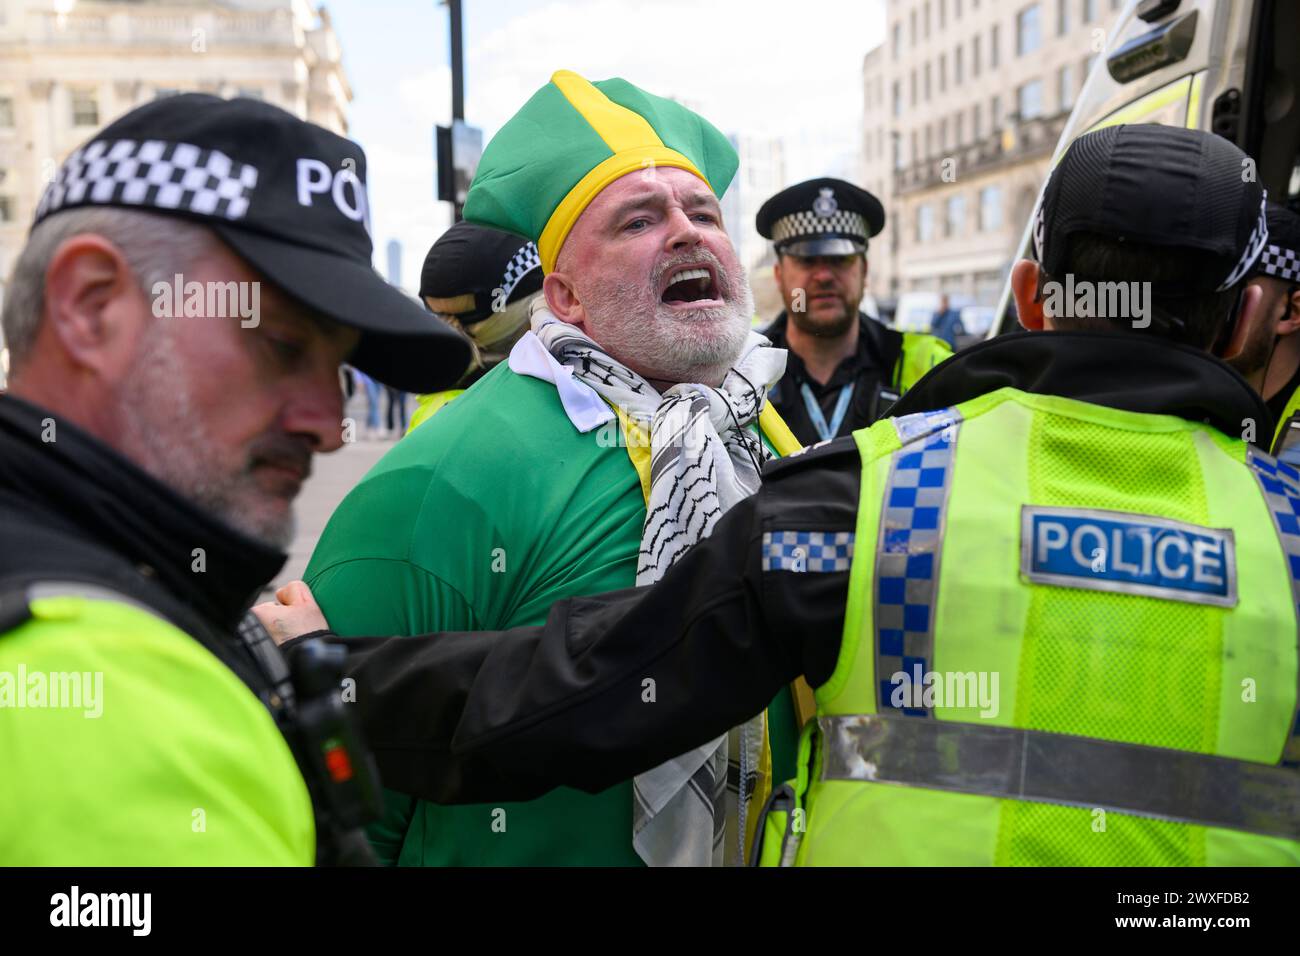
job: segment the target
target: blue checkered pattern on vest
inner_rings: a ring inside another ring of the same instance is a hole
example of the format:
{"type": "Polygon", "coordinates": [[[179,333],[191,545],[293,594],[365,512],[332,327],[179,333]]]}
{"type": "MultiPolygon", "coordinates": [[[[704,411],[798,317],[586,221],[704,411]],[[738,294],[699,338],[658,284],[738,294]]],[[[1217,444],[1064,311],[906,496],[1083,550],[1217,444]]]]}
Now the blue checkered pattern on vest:
{"type": "Polygon", "coordinates": [[[898,685],[890,678],[901,671],[910,678],[917,666],[925,673],[932,661],[935,601],[937,595],[942,542],[957,435],[962,417],[955,407],[897,418],[892,421],[903,445],[892,457],[883,500],[875,567],[873,614],[876,636],[877,710],[921,717],[931,716],[928,708],[896,707],[890,699],[898,685]]]}
{"type": "MultiPolygon", "coordinates": [[[[1252,447],[1248,450],[1247,461],[1257,478],[1280,539],[1290,574],[1293,603],[1300,622],[1300,471],[1289,465],[1252,447]]],[[[1293,720],[1290,737],[1284,747],[1283,763],[1300,765],[1300,686],[1297,690],[1297,708],[1293,720]]]]}
{"type": "Polygon", "coordinates": [[[853,532],[779,531],[764,533],[762,541],[762,571],[823,572],[846,572],[850,569],[853,553],[855,536],[853,532]]]}

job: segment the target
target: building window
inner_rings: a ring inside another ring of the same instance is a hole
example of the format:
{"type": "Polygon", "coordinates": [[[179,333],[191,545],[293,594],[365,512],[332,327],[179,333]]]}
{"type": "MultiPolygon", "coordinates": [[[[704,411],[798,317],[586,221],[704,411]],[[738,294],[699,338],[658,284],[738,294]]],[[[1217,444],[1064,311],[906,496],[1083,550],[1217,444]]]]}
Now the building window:
{"type": "Polygon", "coordinates": [[[1058,70],[1058,85],[1060,109],[1063,112],[1071,109],[1074,103],[1074,92],[1075,86],[1073,65],[1067,64],[1058,70]]]}
{"type": "Polygon", "coordinates": [[[1021,121],[1028,120],[1043,115],[1043,83],[1041,79],[1037,79],[1024,84],[1017,89],[1017,106],[1021,121]]]}
{"type": "Polygon", "coordinates": [[[1066,35],[1070,29],[1070,5],[1074,0],[1057,0],[1057,32],[1058,36],[1066,35]]]}
{"type": "Polygon", "coordinates": [[[945,233],[946,237],[959,237],[965,232],[965,198],[962,194],[947,198],[945,233]]]}
{"type": "Polygon", "coordinates": [[[917,13],[914,8],[910,13],[909,18],[909,26],[910,46],[914,48],[917,42],[917,13]]]}
{"type": "Polygon", "coordinates": [[[939,60],[939,92],[945,92],[947,84],[947,61],[946,54],[941,54],[939,60]]]}
{"type": "Polygon", "coordinates": [[[923,85],[924,93],[924,99],[927,103],[931,97],[931,76],[932,78],[931,64],[927,62],[924,66],[924,71],[923,75],[924,81],[923,85]]]}
{"type": "Polygon", "coordinates": [[[14,221],[13,202],[13,198],[9,196],[0,196],[0,223],[9,223],[14,221]]]}
{"type": "Polygon", "coordinates": [[[964,143],[964,114],[959,112],[954,116],[955,138],[955,145],[960,148],[964,143]]]}
{"type": "Polygon", "coordinates": [[[73,89],[71,93],[71,109],[73,126],[98,126],[100,121],[97,99],[94,90],[79,90],[73,89]]]}
{"type": "Polygon", "coordinates": [[[930,36],[931,30],[931,5],[930,0],[926,0],[924,7],[924,36],[927,40],[930,36]]]}
{"type": "Polygon", "coordinates": [[[893,24],[892,45],[893,55],[894,59],[898,59],[901,54],[902,32],[902,26],[901,21],[893,24]]]}
{"type": "Polygon", "coordinates": [[[972,135],[974,140],[977,141],[981,139],[983,134],[981,108],[980,104],[976,103],[973,107],[972,112],[972,135]]]}
{"type": "Polygon", "coordinates": [[[953,56],[954,74],[954,83],[960,85],[963,81],[963,47],[957,46],[954,50],[953,56]]]}
{"type": "Polygon", "coordinates": [[[972,76],[977,78],[980,74],[981,68],[981,37],[977,35],[972,38],[972,76]]]}
{"type": "Polygon", "coordinates": [[[939,145],[940,151],[946,153],[949,147],[948,134],[948,126],[947,119],[945,118],[940,120],[939,127],[939,145]]]}
{"type": "Polygon", "coordinates": [[[984,232],[996,231],[1002,227],[1002,199],[1001,186],[991,185],[981,189],[979,194],[980,202],[980,230],[984,232]]]}
{"type": "Polygon", "coordinates": [[[901,144],[901,137],[895,134],[892,138],[892,153],[893,169],[897,170],[901,170],[903,166],[901,144]]]}
{"type": "Polygon", "coordinates": [[[912,163],[916,163],[920,161],[921,157],[919,149],[919,140],[917,130],[911,130],[910,143],[911,150],[910,154],[912,163]]]}
{"type": "Polygon", "coordinates": [[[922,204],[917,211],[917,221],[916,238],[918,243],[927,243],[933,240],[934,233],[933,208],[928,204],[922,204]]]}
{"type": "Polygon", "coordinates": [[[1023,56],[1041,47],[1040,5],[1036,3],[1021,11],[1017,16],[1017,55],[1023,56]]]}
{"type": "Polygon", "coordinates": [[[991,69],[995,69],[999,67],[1000,44],[1000,32],[999,25],[995,24],[991,27],[990,40],[990,46],[989,65],[991,69]]]}
{"type": "Polygon", "coordinates": [[[1087,23],[1091,22],[1097,17],[1097,9],[1096,0],[1081,0],[1082,13],[1081,14],[1081,23],[1087,23]]]}
{"type": "Polygon", "coordinates": [[[930,124],[926,124],[924,128],[924,146],[925,148],[924,157],[928,159],[933,153],[932,129],[930,124]]]}
{"type": "Polygon", "coordinates": [[[910,93],[909,102],[911,106],[915,107],[917,100],[917,74],[914,68],[910,74],[910,84],[909,82],[910,93]]]}
{"type": "Polygon", "coordinates": [[[892,110],[893,116],[896,118],[901,116],[902,108],[902,101],[901,82],[894,80],[892,86],[892,101],[893,105],[892,110]]]}
{"type": "Polygon", "coordinates": [[[960,19],[962,12],[962,0],[954,0],[954,19],[960,19]]]}
{"type": "Polygon", "coordinates": [[[240,86],[237,91],[238,97],[260,100],[264,99],[263,89],[256,87],[248,87],[240,86]]]}
{"type": "Polygon", "coordinates": [[[1000,129],[1002,120],[1002,106],[1000,96],[994,96],[991,100],[990,118],[992,131],[996,132],[1000,129]]]}
{"type": "Polygon", "coordinates": [[[9,97],[0,97],[0,128],[12,128],[14,125],[13,100],[9,97]]]}

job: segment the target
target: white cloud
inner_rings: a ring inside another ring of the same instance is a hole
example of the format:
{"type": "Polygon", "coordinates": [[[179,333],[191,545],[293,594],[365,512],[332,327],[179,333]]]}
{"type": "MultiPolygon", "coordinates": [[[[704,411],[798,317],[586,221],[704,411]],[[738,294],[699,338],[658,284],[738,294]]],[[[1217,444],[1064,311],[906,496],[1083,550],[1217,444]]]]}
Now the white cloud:
{"type": "Polygon", "coordinates": [[[690,103],[724,132],[787,137],[793,140],[830,137],[856,143],[861,113],[861,67],[863,55],[883,38],[883,16],[879,3],[854,9],[837,0],[754,0],[748,3],[721,3],[698,0],[663,0],[636,6],[593,0],[557,0],[510,19],[468,49],[470,84],[467,113],[491,135],[558,68],[570,68],[593,80],[620,76],[650,91],[690,103]]]}

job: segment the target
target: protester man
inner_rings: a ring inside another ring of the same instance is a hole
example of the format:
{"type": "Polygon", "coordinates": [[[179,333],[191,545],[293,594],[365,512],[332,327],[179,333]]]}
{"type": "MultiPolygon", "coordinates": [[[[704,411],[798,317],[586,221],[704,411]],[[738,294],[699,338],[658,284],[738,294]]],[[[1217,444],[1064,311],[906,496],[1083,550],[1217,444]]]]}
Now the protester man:
{"type": "Polygon", "coordinates": [[[430,310],[450,325],[467,333],[475,350],[471,366],[452,388],[420,397],[409,428],[414,428],[504,360],[520,337],[528,330],[530,304],[540,295],[542,282],[541,264],[535,244],[519,237],[462,220],[443,233],[427,253],[421,276],[420,296],[430,310]]]}
{"type": "Polygon", "coordinates": [[[859,310],[868,278],[867,242],[883,228],[886,214],[876,196],[840,179],[821,178],[791,186],[771,198],[758,210],[756,226],[761,236],[773,240],[777,259],[773,271],[786,308],[764,333],[775,345],[789,350],[786,375],[772,392],[771,400],[800,442],[806,445],[849,433],[878,419],[921,376],[952,351],[934,336],[892,331],[859,310]]]}
{"type": "MultiPolygon", "coordinates": [[[[322,535],[306,577],[340,633],[379,635],[501,628],[540,622],[555,599],[654,582],[734,504],[757,489],[764,460],[799,447],[766,403],[767,390],[783,372],[785,353],[749,330],[753,301],[722,221],[718,200],[735,172],[738,158],[724,136],[692,111],[616,79],[595,83],[561,70],[499,131],[485,151],[465,206],[466,219],[535,240],[541,261],[545,302],[508,359],[397,445],[343,501],[322,535]]],[[[382,859],[407,864],[705,864],[722,861],[728,752],[726,740],[702,741],[659,768],[594,796],[563,790],[535,802],[446,809],[394,792],[385,821],[371,831],[382,859]]],[[[772,764],[762,719],[737,733],[735,786],[752,801],[772,764]]],[[[778,767],[792,766],[796,722],[788,693],[781,693],[769,723],[778,767]]],[[[755,818],[740,799],[731,839],[755,818]]]]}
{"type": "Polygon", "coordinates": [[[2,325],[12,355],[10,393],[0,397],[0,747],[4,755],[0,856],[7,865],[266,865],[361,862],[370,854],[359,825],[379,799],[368,756],[351,735],[328,660],[311,655],[290,674],[263,630],[243,612],[281,566],[293,531],[292,506],[315,453],[338,449],[344,437],[338,369],[343,360],[402,387],[427,389],[454,379],[469,359],[468,345],[374,273],[365,222],[365,156],[355,144],[260,101],[185,94],[142,106],[106,127],[68,158],[45,193],[7,289],[2,325]]]}
{"type": "MultiPolygon", "coordinates": [[[[756,711],[780,684],[801,671],[817,689],[817,718],[802,740],[799,778],[768,806],[759,857],[784,864],[1300,865],[1300,724],[1297,720],[1300,472],[1239,439],[1242,423],[1268,414],[1258,394],[1210,349],[1234,361],[1271,321],[1245,277],[1269,241],[1262,186],[1239,177],[1245,154],[1217,135],[1174,127],[1118,125],[1079,136],[1052,172],[1034,219],[1035,261],[1021,260],[1011,274],[1019,317],[1031,333],[982,342],[941,365],[898,405],[899,416],[770,467],[762,490],[733,509],[653,587],[558,603],[543,628],[350,644],[366,728],[394,785],[441,800],[529,797],[559,782],[595,791],[756,711]],[[1061,289],[1136,283],[1130,307],[1108,315],[1063,301],[1061,289]],[[654,708],[637,702],[645,680],[659,688],[654,708]]],[[[300,631],[322,625],[305,592],[294,596],[300,631]]]]}

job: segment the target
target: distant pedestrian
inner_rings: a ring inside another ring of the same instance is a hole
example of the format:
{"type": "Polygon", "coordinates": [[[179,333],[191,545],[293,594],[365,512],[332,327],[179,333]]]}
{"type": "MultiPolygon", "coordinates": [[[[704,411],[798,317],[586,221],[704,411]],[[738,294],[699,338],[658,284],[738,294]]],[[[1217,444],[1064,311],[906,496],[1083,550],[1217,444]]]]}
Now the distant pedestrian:
{"type": "Polygon", "coordinates": [[[383,386],[386,398],[386,431],[388,436],[399,438],[405,433],[407,423],[406,400],[406,392],[394,388],[390,386],[383,386]]]}
{"type": "Polygon", "coordinates": [[[958,310],[951,308],[948,294],[941,294],[939,302],[939,307],[932,319],[931,323],[930,334],[947,342],[954,351],[958,348],[957,341],[958,337],[965,334],[958,310]]]}
{"type": "Polygon", "coordinates": [[[358,369],[354,369],[355,374],[360,381],[365,390],[367,401],[367,412],[365,437],[372,440],[381,437],[380,408],[381,394],[384,387],[378,382],[358,369]]]}

